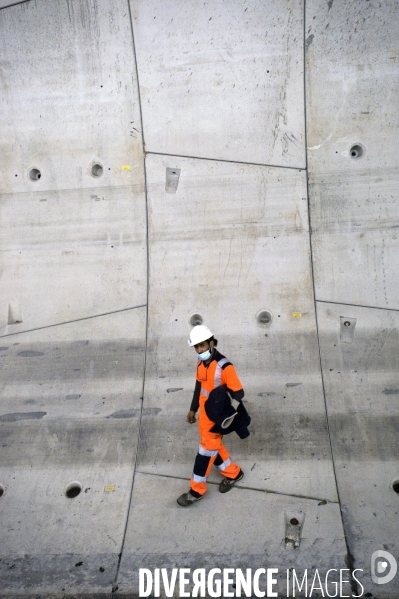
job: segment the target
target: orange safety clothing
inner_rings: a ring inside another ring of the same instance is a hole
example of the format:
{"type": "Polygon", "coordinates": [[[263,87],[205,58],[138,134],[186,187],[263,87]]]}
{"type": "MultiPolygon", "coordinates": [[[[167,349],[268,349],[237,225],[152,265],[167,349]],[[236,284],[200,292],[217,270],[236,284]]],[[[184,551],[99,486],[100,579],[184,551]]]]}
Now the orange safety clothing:
{"type": "Polygon", "coordinates": [[[207,366],[203,361],[198,360],[196,380],[201,384],[199,399],[199,415],[198,422],[200,437],[200,443],[190,484],[192,494],[197,497],[206,493],[206,480],[213,464],[217,466],[221,474],[229,478],[236,478],[240,471],[240,467],[232,461],[227,450],[222,441],[223,437],[220,433],[210,431],[216,425],[208,417],[205,410],[205,403],[208,399],[210,392],[215,388],[221,385],[225,385],[232,392],[242,391],[242,385],[234,367],[219,351],[215,350],[212,360],[207,366]]]}

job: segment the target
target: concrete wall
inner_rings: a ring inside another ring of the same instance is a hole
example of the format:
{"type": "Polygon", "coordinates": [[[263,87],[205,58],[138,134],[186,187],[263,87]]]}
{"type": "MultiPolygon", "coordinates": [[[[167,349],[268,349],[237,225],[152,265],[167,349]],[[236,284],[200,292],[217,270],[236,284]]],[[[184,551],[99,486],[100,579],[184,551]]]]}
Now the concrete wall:
{"type": "MultiPolygon", "coordinates": [[[[86,597],[137,596],[139,568],[279,568],[279,592],[286,597],[286,571],[361,568],[365,596],[399,597],[398,578],[378,587],[370,578],[371,553],[383,549],[399,557],[395,530],[399,498],[392,485],[399,476],[397,465],[397,223],[398,112],[397,101],[397,2],[300,0],[214,2],[134,0],[30,0],[0,4],[0,22],[2,111],[0,181],[1,232],[0,355],[5,369],[0,394],[1,579],[0,597],[86,597]],[[187,490],[198,442],[198,431],[185,420],[194,387],[195,354],[186,344],[193,315],[200,315],[219,340],[219,349],[235,364],[246,392],[245,403],[252,417],[249,440],[226,437],[226,444],[246,476],[227,496],[216,492],[220,477],[213,472],[205,499],[188,510],[178,507],[176,497],[187,490]],[[287,521],[293,515],[304,521],[298,549],[286,548],[287,521]],[[64,493],[73,482],[83,489],[74,499],[64,493]],[[260,311],[271,313],[270,323],[259,322],[260,311]]],[[[341,594],[356,593],[353,578],[341,594]]]]}
{"type": "Polygon", "coordinates": [[[1,237],[1,351],[3,367],[0,420],[2,445],[0,484],[5,491],[1,498],[2,561],[1,592],[4,596],[44,593],[54,597],[64,593],[110,591],[114,582],[123,540],[131,491],[142,406],[145,354],[147,286],[146,210],[139,100],[130,19],[126,5],[116,2],[38,2],[23,3],[0,11],[2,84],[1,237]],[[82,492],[72,500],[64,493],[72,483],[80,484],[82,492]],[[40,172],[40,178],[30,179],[32,168],[40,172]],[[91,171],[97,163],[102,170],[91,171]]]}
{"type": "MultiPolygon", "coordinates": [[[[398,213],[398,104],[392,99],[398,95],[398,72],[397,33],[399,22],[398,3],[340,2],[307,2],[307,98],[308,172],[314,273],[322,367],[339,495],[348,546],[358,568],[369,563],[375,549],[384,549],[399,558],[399,544],[392,532],[392,524],[398,513],[398,495],[392,491],[392,482],[398,479],[398,384],[398,263],[399,247],[397,239],[398,213]]],[[[378,596],[398,596],[398,583],[394,581],[371,591],[378,596]]]]}

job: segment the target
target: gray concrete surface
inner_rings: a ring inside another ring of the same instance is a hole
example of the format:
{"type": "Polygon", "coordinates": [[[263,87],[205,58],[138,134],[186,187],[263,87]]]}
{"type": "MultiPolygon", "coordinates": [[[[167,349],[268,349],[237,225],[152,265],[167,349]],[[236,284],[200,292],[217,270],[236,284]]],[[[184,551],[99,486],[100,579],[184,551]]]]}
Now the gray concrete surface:
{"type": "Polygon", "coordinates": [[[147,151],[244,162],[299,167],[305,168],[303,70],[303,7],[300,1],[282,0],[265,4],[259,0],[248,1],[237,0],[226,5],[223,0],[202,4],[195,1],[167,0],[162,3],[134,0],[131,2],[141,93],[144,134],[147,151]]]}
{"type": "Polygon", "coordinates": [[[391,99],[397,95],[398,70],[397,41],[398,5],[396,1],[386,2],[383,7],[374,2],[334,1],[332,5],[311,0],[307,5],[307,82],[309,183],[316,296],[320,300],[398,310],[399,306],[396,284],[398,277],[398,204],[397,200],[399,140],[398,132],[399,120],[398,104],[391,99]],[[355,146],[355,157],[351,156],[351,149],[355,146]],[[356,149],[357,145],[361,147],[362,156],[356,149]]]}
{"type": "MultiPolygon", "coordinates": [[[[377,544],[397,557],[399,549],[396,535],[392,535],[392,526],[398,515],[398,497],[392,490],[392,482],[397,479],[399,450],[398,433],[398,398],[399,391],[397,383],[398,359],[398,334],[399,316],[397,312],[342,305],[318,303],[318,317],[324,378],[334,457],[342,513],[347,539],[357,562],[368,563],[377,544]],[[340,335],[339,315],[349,313],[351,318],[356,318],[356,327],[353,341],[349,343],[341,340],[340,335]]],[[[387,597],[395,596],[396,588],[394,582],[386,586],[387,597]]]]}
{"type": "Polygon", "coordinates": [[[225,495],[219,494],[217,485],[211,485],[206,495],[195,507],[195,515],[189,510],[181,510],[175,500],[175,495],[187,489],[187,481],[139,473],[136,477],[130,516],[120,573],[118,595],[124,596],[126,591],[138,591],[138,572],[145,562],[148,568],[172,568],[176,563],[188,568],[235,568],[278,567],[282,572],[278,587],[283,597],[286,583],[285,571],[292,566],[301,571],[309,566],[309,555],[318,556],[318,567],[321,572],[331,568],[345,568],[346,549],[339,507],[337,503],[321,505],[319,501],[262,492],[246,486],[244,479],[237,488],[225,495]],[[301,551],[296,555],[296,549],[286,549],[284,539],[285,511],[304,512],[306,516],[301,543],[301,551]],[[159,496],[166,498],[159,504],[159,496]],[[148,518],[149,511],[153,517],[148,518]]]}
{"type": "MultiPolygon", "coordinates": [[[[399,504],[398,425],[398,251],[397,242],[399,3],[349,0],[195,2],[190,0],[31,0],[0,2],[1,159],[0,164],[0,363],[0,598],[95,599],[139,596],[139,569],[240,569],[277,568],[278,597],[294,596],[286,577],[309,578],[296,597],[355,596],[399,599],[399,575],[383,585],[372,579],[371,560],[376,551],[388,552],[399,561],[397,534],[399,504]],[[227,447],[246,474],[228,495],[218,493],[219,474],[212,471],[206,496],[189,510],[178,507],[176,497],[187,490],[198,442],[198,430],[185,421],[194,386],[195,354],[186,344],[192,315],[200,314],[219,340],[219,348],[236,366],[246,391],[245,403],[252,417],[250,438],[225,437],[227,447]],[[300,523],[299,547],[286,546],[293,533],[292,517],[300,523]],[[337,589],[324,583],[330,571],[347,581],[337,589]],[[271,312],[269,325],[256,320],[262,309],[271,312]],[[65,495],[71,484],[82,488],[74,499],[65,495]]],[[[379,580],[393,567],[376,569],[379,580]]],[[[177,585],[173,596],[184,596],[177,585]]]]}
{"type": "Polygon", "coordinates": [[[2,545],[2,593],[9,596],[16,592],[25,592],[28,596],[45,592],[56,595],[66,587],[70,592],[83,587],[92,591],[112,586],[123,536],[133,474],[142,403],[145,342],[145,307],[67,324],[4,337],[1,349],[2,370],[1,451],[1,484],[5,491],[1,499],[2,545]],[[66,497],[65,492],[72,483],[79,483],[83,492],[73,499],[66,497]]]}

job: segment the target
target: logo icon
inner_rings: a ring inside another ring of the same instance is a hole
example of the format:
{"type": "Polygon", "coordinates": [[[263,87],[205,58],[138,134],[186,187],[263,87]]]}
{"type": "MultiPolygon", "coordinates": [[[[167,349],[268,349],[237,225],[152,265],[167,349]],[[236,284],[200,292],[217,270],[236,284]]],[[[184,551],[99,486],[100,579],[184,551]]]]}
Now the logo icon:
{"type": "Polygon", "coordinates": [[[380,585],[385,584],[393,580],[397,572],[397,563],[394,557],[389,552],[381,550],[373,552],[371,559],[371,576],[374,583],[380,585]]]}

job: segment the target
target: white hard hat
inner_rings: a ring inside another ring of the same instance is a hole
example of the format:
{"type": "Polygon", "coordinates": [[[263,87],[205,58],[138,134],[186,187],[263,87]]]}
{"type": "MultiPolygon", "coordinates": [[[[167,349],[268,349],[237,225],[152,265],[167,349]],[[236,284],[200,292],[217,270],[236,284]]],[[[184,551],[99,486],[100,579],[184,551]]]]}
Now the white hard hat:
{"type": "Polygon", "coordinates": [[[191,330],[190,334],[190,338],[188,341],[189,346],[191,347],[209,339],[214,335],[207,326],[203,325],[197,325],[191,330]]]}

